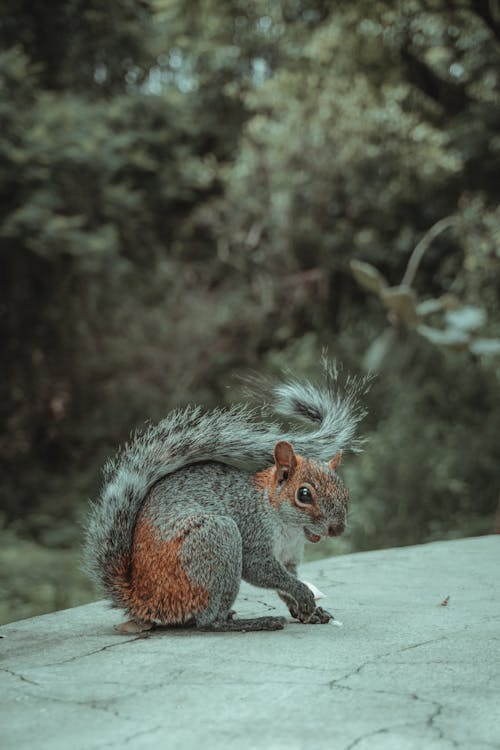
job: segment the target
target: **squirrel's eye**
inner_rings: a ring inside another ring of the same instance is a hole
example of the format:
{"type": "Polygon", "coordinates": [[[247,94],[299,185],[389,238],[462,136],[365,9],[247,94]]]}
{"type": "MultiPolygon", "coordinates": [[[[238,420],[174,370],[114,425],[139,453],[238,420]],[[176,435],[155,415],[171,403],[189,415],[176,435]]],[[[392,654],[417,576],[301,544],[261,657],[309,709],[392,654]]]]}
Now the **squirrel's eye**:
{"type": "Polygon", "coordinates": [[[311,492],[309,488],[304,486],[305,487],[301,487],[297,490],[297,494],[296,496],[299,503],[306,504],[313,504],[313,497],[311,492]]]}

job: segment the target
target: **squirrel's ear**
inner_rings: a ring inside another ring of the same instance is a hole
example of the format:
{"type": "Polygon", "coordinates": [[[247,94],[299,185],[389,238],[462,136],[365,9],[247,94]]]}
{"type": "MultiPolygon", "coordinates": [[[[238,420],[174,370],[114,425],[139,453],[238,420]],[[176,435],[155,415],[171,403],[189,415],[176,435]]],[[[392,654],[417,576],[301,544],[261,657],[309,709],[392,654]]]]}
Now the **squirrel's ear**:
{"type": "Polygon", "coordinates": [[[274,452],[274,456],[278,482],[282,482],[289,478],[296,468],[297,460],[293,447],[288,441],[280,441],[275,445],[274,452]]]}
{"type": "Polygon", "coordinates": [[[329,468],[333,470],[334,471],[336,471],[341,462],[343,452],[341,448],[335,455],[328,463],[329,468]]]}

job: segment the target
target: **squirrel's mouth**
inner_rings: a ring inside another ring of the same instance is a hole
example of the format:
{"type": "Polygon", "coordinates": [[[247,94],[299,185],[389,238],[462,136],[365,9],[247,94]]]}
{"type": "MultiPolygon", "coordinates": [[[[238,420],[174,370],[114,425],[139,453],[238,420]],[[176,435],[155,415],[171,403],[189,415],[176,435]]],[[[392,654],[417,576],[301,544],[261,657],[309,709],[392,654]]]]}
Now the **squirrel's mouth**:
{"type": "Polygon", "coordinates": [[[306,527],[304,527],[304,533],[307,540],[312,543],[317,543],[321,540],[321,536],[312,532],[306,527]]]}

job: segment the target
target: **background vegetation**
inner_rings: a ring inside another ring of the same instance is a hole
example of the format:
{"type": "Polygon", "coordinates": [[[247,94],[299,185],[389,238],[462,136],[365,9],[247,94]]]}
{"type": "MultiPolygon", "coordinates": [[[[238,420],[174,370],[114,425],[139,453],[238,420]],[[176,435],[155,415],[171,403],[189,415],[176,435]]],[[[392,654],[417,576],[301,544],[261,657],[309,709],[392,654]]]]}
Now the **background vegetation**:
{"type": "Polygon", "coordinates": [[[5,0],[0,22],[0,257],[1,423],[0,622],[86,601],[94,595],[78,570],[80,530],[88,499],[98,490],[100,465],[133,426],[164,415],[170,407],[194,400],[211,406],[241,395],[231,375],[251,369],[272,374],[285,367],[313,378],[324,345],[350,370],[378,372],[367,402],[367,450],[344,464],[353,506],[350,533],[328,552],[398,545],[493,531],[499,489],[498,448],[500,325],[500,6],[496,0],[423,0],[331,2],[324,0],[119,0],[54,0],[50,4],[5,0]]]}

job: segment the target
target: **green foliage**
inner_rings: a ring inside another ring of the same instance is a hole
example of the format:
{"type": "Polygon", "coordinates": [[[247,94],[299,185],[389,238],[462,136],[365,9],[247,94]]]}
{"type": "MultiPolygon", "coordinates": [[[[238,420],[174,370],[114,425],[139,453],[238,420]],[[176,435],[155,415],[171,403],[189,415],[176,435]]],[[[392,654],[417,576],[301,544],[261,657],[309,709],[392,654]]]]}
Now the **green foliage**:
{"type": "MultiPolygon", "coordinates": [[[[101,3],[60,0],[49,5],[7,1],[0,23],[0,256],[2,260],[0,330],[5,364],[0,385],[2,494],[9,572],[16,538],[23,537],[22,555],[36,542],[73,559],[78,518],[98,486],[98,467],[133,426],[193,399],[211,406],[239,395],[225,388],[231,373],[253,369],[273,373],[285,367],[313,378],[323,344],[350,369],[375,369],[379,373],[368,402],[368,450],[344,466],[354,500],[350,535],[333,546],[342,550],[408,543],[492,529],[498,488],[496,417],[499,408],[500,174],[500,23],[494,3],[434,0],[338,3],[310,0],[242,2],[151,0],[101,3]]],[[[75,602],[52,577],[46,607],[75,602]]],[[[75,577],[69,584],[85,598],[89,593],[75,577]]],[[[28,613],[16,583],[19,614],[28,613]]],[[[41,551],[38,566],[43,569],[50,556],[41,551]]]]}
{"type": "MultiPolygon", "coordinates": [[[[251,116],[244,129],[238,157],[224,171],[226,190],[219,204],[218,239],[221,259],[274,288],[318,273],[322,280],[307,297],[307,311],[300,310],[301,320],[318,332],[317,344],[335,334],[335,351],[345,358],[379,370],[385,388],[375,388],[372,404],[376,429],[358,472],[350,473],[354,494],[367,494],[367,507],[360,509],[360,527],[351,534],[356,546],[417,541],[467,528],[471,531],[491,529],[495,505],[494,414],[498,412],[499,273],[498,154],[495,146],[500,118],[500,87],[495,73],[500,63],[499,20],[469,3],[407,3],[396,12],[387,4],[356,3],[334,10],[295,55],[295,64],[288,63],[262,86],[245,95],[251,116]],[[380,296],[381,305],[361,304],[347,278],[349,268],[363,285],[380,296]],[[469,435],[482,433],[471,457],[469,435]],[[450,392],[456,393],[452,412],[449,408],[450,392]],[[359,324],[358,314],[372,317],[359,324]],[[381,493],[374,503],[374,485],[381,493]],[[425,393],[433,392],[431,407],[425,393]]],[[[290,297],[286,312],[302,303],[295,297],[290,297]]]]}
{"type": "Polygon", "coordinates": [[[131,71],[136,79],[144,78],[154,60],[149,49],[148,40],[154,32],[154,16],[147,2],[142,3],[135,0],[110,0],[104,4],[98,0],[51,0],[50,7],[42,3],[32,3],[28,0],[4,0],[0,25],[0,44],[6,49],[18,43],[29,55],[32,61],[38,65],[40,72],[40,81],[43,88],[54,90],[74,89],[92,96],[105,96],[112,92],[124,90],[131,71]]]}
{"type": "Polygon", "coordinates": [[[497,379],[486,369],[471,367],[470,356],[456,353],[453,357],[414,340],[409,340],[382,367],[373,396],[384,402],[390,393],[391,409],[386,411],[373,434],[354,481],[360,507],[358,523],[353,528],[353,543],[361,548],[371,546],[375,529],[382,529],[381,547],[385,545],[386,535],[401,544],[408,544],[460,535],[459,529],[465,529],[469,534],[493,532],[492,520],[498,500],[492,480],[496,473],[494,452],[488,449],[495,443],[496,424],[493,416],[500,407],[500,393],[497,379]],[[402,388],[399,368],[404,368],[406,379],[402,388]]]}

